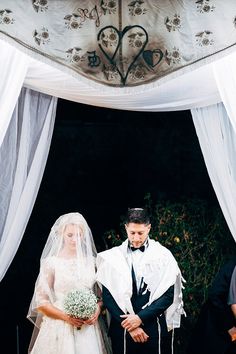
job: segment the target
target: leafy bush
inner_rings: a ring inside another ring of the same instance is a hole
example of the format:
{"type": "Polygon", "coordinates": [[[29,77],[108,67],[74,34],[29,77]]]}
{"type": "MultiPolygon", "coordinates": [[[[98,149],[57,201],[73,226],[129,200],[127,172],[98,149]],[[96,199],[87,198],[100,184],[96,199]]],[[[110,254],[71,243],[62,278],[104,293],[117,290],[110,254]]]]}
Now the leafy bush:
{"type": "MultiPolygon", "coordinates": [[[[184,306],[187,316],[182,327],[182,334],[185,338],[180,339],[182,346],[189,336],[197,318],[202,305],[208,296],[208,290],[214,278],[220,267],[231,255],[235,254],[235,243],[223,216],[220,208],[216,206],[209,206],[205,200],[187,200],[182,202],[174,203],[167,201],[158,203],[154,205],[151,200],[150,194],[145,197],[145,207],[150,211],[152,228],[151,227],[150,238],[157,240],[171,251],[176,259],[182,272],[183,277],[186,281],[183,293],[185,306],[184,306]]],[[[115,230],[111,230],[105,233],[104,238],[107,248],[120,244],[126,237],[125,230],[123,224],[123,216],[121,216],[120,234],[115,230]]]]}

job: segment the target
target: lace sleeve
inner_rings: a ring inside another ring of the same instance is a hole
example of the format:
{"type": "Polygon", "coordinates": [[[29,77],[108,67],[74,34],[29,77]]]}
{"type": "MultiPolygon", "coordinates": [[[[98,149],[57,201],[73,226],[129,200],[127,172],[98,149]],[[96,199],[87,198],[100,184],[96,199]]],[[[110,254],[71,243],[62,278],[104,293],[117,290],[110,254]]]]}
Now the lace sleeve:
{"type": "Polygon", "coordinates": [[[36,306],[37,308],[41,306],[46,304],[51,303],[54,301],[54,268],[53,259],[52,257],[44,260],[41,265],[38,280],[35,287],[35,300],[36,306]]]}

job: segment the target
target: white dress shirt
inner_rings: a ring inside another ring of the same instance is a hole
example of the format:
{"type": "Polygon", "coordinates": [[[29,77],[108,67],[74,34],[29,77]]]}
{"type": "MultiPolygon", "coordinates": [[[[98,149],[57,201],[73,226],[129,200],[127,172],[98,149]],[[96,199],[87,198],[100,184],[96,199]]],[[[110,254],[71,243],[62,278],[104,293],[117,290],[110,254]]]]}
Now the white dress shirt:
{"type": "Polygon", "coordinates": [[[137,290],[139,293],[139,291],[143,284],[142,285],[143,280],[142,267],[142,259],[146,249],[148,246],[149,242],[149,238],[147,238],[144,243],[143,246],[145,246],[145,250],[143,252],[138,249],[134,251],[131,250],[129,246],[128,249],[128,257],[130,268],[131,269],[133,265],[136,281],[137,290]]]}

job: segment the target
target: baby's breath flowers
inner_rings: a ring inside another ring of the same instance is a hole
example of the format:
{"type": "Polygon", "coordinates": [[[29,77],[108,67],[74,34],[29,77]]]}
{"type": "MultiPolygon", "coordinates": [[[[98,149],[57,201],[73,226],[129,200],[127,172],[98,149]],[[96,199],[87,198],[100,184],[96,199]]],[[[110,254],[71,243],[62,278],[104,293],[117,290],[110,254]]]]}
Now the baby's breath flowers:
{"type": "Polygon", "coordinates": [[[73,290],[67,294],[64,300],[64,309],[66,313],[67,314],[75,318],[79,318],[85,320],[90,318],[93,316],[97,309],[97,298],[95,294],[89,289],[83,289],[79,290],[73,290]]]}

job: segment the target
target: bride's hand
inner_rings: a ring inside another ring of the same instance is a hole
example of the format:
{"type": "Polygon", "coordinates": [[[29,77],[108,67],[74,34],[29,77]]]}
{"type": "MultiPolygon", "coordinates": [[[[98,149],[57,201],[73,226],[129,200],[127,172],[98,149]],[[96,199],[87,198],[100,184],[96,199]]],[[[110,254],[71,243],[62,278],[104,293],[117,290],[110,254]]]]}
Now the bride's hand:
{"type": "Polygon", "coordinates": [[[88,325],[92,325],[95,324],[95,323],[97,320],[99,316],[101,311],[101,307],[98,305],[97,304],[97,309],[95,313],[92,317],[85,321],[83,322],[88,325]]]}
{"type": "Polygon", "coordinates": [[[82,326],[84,323],[84,321],[83,320],[79,318],[75,318],[70,316],[66,316],[66,322],[73,326],[78,327],[78,328],[82,326]]]}

